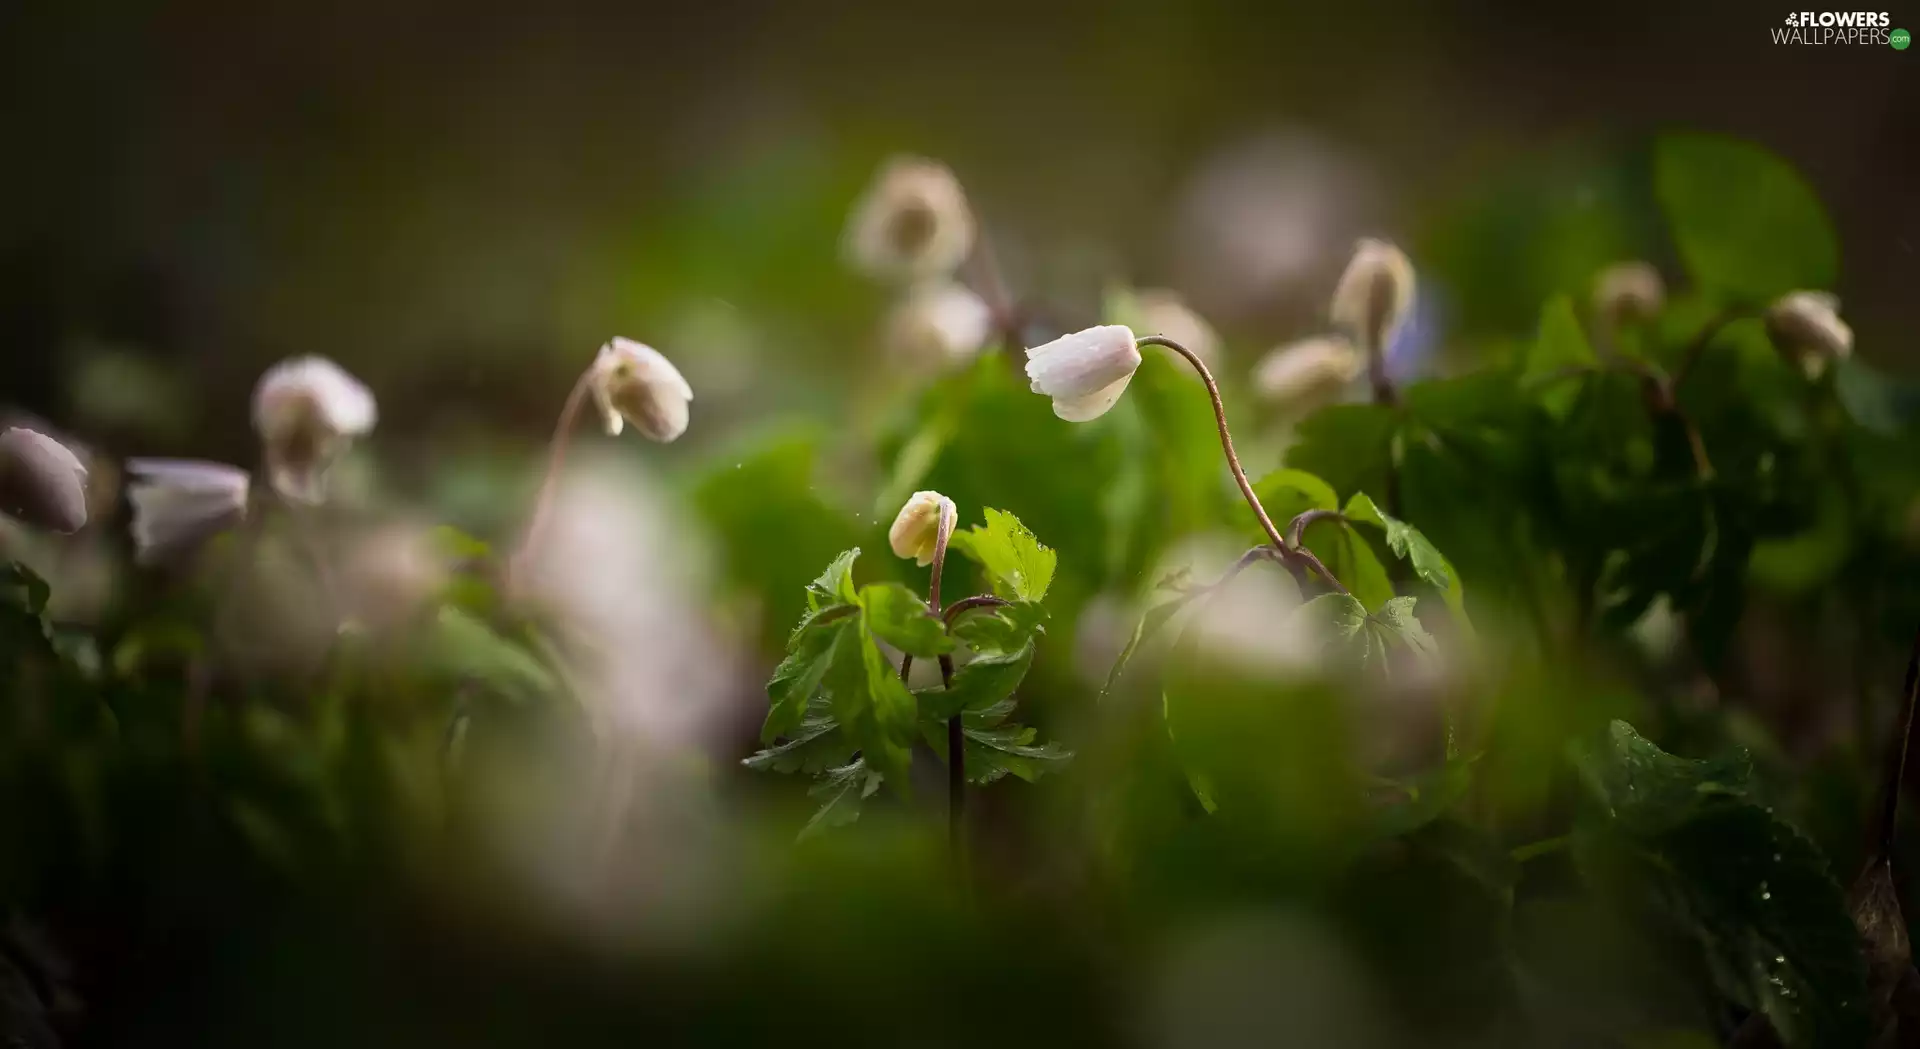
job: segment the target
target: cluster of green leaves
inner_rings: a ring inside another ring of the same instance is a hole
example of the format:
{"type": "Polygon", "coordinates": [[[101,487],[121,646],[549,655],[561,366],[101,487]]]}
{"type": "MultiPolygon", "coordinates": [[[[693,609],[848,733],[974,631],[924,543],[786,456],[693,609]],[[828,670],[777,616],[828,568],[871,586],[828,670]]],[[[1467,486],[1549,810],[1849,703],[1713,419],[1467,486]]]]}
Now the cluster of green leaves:
{"type": "Polygon", "coordinates": [[[822,802],[803,834],[846,824],[858,819],[863,802],[887,785],[904,794],[910,790],[909,766],[915,744],[922,741],[944,762],[948,760],[948,721],[961,717],[967,781],[987,785],[1009,774],[1030,781],[1063,765],[1071,754],[1057,742],[1035,745],[1036,729],[1013,722],[1014,694],[1030,668],[1046,615],[1041,603],[1052,581],[1058,558],[1011,514],[988,508],[985,524],[953,534],[951,548],[979,563],[999,599],[961,612],[951,621],[897,581],[855,586],[852,575],[859,548],[843,552],[806,588],[807,609],[789,636],[787,653],[768,683],[770,709],[761,733],[767,748],[744,760],[750,769],[811,774],[820,780],[811,793],[822,802]],[[954,671],[950,683],[912,690],[880,644],[885,643],[909,658],[950,663],[963,651],[971,656],[954,671]]]}

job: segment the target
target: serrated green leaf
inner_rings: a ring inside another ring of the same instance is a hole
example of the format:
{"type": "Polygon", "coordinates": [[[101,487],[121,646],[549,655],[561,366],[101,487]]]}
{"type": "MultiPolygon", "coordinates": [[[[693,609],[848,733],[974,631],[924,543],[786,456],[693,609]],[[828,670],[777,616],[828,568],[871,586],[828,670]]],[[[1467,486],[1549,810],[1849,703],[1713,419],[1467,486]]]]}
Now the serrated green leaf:
{"type": "Polygon", "coordinates": [[[1192,591],[1151,606],[1143,612],[1105,679],[1101,692],[1103,696],[1111,692],[1125,668],[1144,644],[1166,626],[1175,616],[1200,595],[1203,591],[1192,591]]]}
{"type": "Polygon", "coordinates": [[[770,706],[761,734],[762,741],[770,743],[779,737],[792,734],[801,724],[815,695],[819,690],[836,652],[842,633],[857,628],[857,613],[824,621],[818,612],[805,616],[790,638],[788,653],[776,669],[767,686],[770,706]]]}
{"type": "Polygon", "coordinates": [[[884,777],[898,791],[905,793],[910,789],[906,774],[917,721],[917,704],[894,668],[880,652],[871,633],[856,618],[847,629],[838,630],[824,680],[832,713],[873,772],[884,777]]]}
{"type": "Polygon", "coordinates": [[[881,775],[867,768],[864,758],[832,771],[809,791],[809,796],[821,800],[821,806],[802,829],[798,838],[805,840],[828,830],[851,824],[859,819],[865,799],[876,793],[882,782],[881,775]]]}
{"type": "Polygon", "coordinates": [[[755,771],[821,773],[845,764],[854,749],[839,730],[839,723],[832,717],[825,700],[814,700],[800,724],[784,734],[787,738],[784,742],[761,750],[741,761],[744,766],[755,771]]]}
{"type": "Polygon", "coordinates": [[[1007,605],[988,609],[980,609],[962,613],[953,626],[953,636],[978,655],[1016,653],[1043,631],[1047,614],[1043,607],[1033,602],[1016,601],[1007,605]]]}
{"type": "Polygon", "coordinates": [[[1034,646],[1030,643],[1014,653],[997,653],[978,657],[958,669],[949,688],[935,686],[919,691],[920,718],[942,723],[960,712],[985,710],[1011,697],[1029,670],[1034,654],[1034,646]]]}
{"type": "Polygon", "coordinates": [[[1616,720],[1609,724],[1606,739],[1597,745],[1580,748],[1577,757],[1584,780],[1612,817],[1638,831],[1651,832],[1669,828],[1693,816],[1704,803],[1745,797],[1752,764],[1745,751],[1737,751],[1717,760],[1694,760],[1671,755],[1644,738],[1628,722],[1616,720]]]}
{"type": "MultiPolygon", "coordinates": [[[[1026,726],[1003,724],[991,728],[968,725],[963,727],[966,751],[966,779],[975,785],[989,785],[1011,774],[1030,783],[1044,774],[1061,770],[1073,756],[1072,752],[1056,741],[1034,746],[1037,730],[1026,726]]],[[[922,728],[928,744],[944,762],[947,758],[947,739],[945,725],[929,721],[922,728]]]]}
{"type": "Polygon", "coordinates": [[[858,594],[852,580],[852,567],[860,553],[860,548],[854,547],[838,555],[808,587],[808,607],[817,610],[840,604],[853,604],[858,602],[858,594]]]}
{"type": "Polygon", "coordinates": [[[1373,620],[1384,627],[1391,637],[1421,656],[1431,656],[1437,652],[1437,644],[1414,614],[1415,598],[1409,596],[1393,598],[1372,615],[1373,620]]]}
{"type": "Polygon", "coordinates": [[[954,640],[947,633],[939,618],[930,613],[924,601],[900,583],[888,582],[868,585],[859,590],[859,602],[864,610],[867,626],[879,639],[910,655],[922,658],[932,658],[954,651],[954,640]]]}
{"type": "Polygon", "coordinates": [[[1416,528],[1385,513],[1365,493],[1356,493],[1343,512],[1349,520],[1377,526],[1383,529],[1390,552],[1410,563],[1416,575],[1439,591],[1449,611],[1463,628],[1471,630],[1464,603],[1464,590],[1458,574],[1446,557],[1416,528]]]}
{"type": "Polygon", "coordinates": [[[954,534],[953,546],[985,568],[993,582],[996,592],[1007,598],[1030,602],[1042,601],[1052,581],[1057,561],[1055,551],[1041,544],[1012,514],[988,507],[985,511],[986,523],[954,534]]]}
{"type": "Polygon", "coordinates": [[[1792,290],[1833,288],[1838,275],[1839,250],[1832,225],[1817,195],[1793,166],[1761,147],[1716,135],[1677,133],[1664,136],[1656,143],[1654,161],[1656,190],[1681,257],[1696,285],[1736,301],[1759,305],[1792,290]]]}

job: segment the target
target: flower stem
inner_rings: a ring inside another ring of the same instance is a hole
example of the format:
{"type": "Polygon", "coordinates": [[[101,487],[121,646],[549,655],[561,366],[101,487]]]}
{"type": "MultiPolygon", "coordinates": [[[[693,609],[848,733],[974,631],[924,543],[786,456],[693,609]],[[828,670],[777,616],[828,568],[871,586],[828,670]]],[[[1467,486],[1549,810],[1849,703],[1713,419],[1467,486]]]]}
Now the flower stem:
{"type": "Polygon", "coordinates": [[[1012,603],[993,595],[976,595],[953,602],[945,610],[942,616],[944,623],[950,628],[955,620],[962,614],[973,609],[987,607],[1006,607],[1012,603]]]}
{"type": "MultiPolygon", "coordinates": [[[[949,719],[947,727],[949,785],[949,830],[951,843],[957,851],[962,840],[965,774],[964,751],[964,730],[961,713],[956,713],[949,719]]],[[[940,594],[945,560],[951,537],[957,523],[957,508],[951,499],[942,498],[940,505],[931,564],[927,603],[930,610],[941,609],[940,594]]],[[[954,669],[951,656],[943,654],[939,658],[943,688],[950,688],[954,669]]],[[[903,683],[907,681],[913,658],[910,653],[903,656],[900,674],[903,683]]],[[[942,620],[948,624],[957,611],[950,611],[942,620]]],[[[956,602],[956,607],[967,602],[956,602]]]]}
{"type": "Polygon", "coordinates": [[[1177,342],[1163,335],[1146,335],[1136,339],[1137,345],[1145,346],[1154,345],[1165,347],[1184,357],[1201,376],[1211,400],[1225,457],[1238,487],[1283,562],[1293,566],[1304,564],[1315,572],[1336,592],[1347,593],[1347,588],[1310,552],[1296,546],[1289,546],[1264,509],[1246,476],[1235,451],[1218,386],[1209,370],[1197,355],[1177,342]]]}
{"type": "Polygon", "coordinates": [[[581,407],[591,386],[593,370],[590,366],[581,373],[565,401],[549,444],[548,461],[527,527],[518,550],[508,570],[509,592],[526,568],[526,563],[536,549],[549,517],[558,486],[559,477],[581,407]]]}

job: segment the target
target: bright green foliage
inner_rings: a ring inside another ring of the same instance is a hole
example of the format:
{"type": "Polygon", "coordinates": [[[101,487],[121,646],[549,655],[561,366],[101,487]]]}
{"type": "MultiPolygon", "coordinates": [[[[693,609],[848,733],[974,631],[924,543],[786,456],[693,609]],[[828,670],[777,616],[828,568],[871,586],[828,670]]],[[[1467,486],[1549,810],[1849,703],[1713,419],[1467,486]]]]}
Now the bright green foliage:
{"type": "Polygon", "coordinates": [[[1038,730],[1010,722],[1016,692],[1032,664],[1045,613],[1039,604],[1052,578],[1056,556],[1010,514],[988,508],[986,525],[955,534],[954,550],[964,548],[985,567],[996,588],[1014,600],[961,613],[949,628],[920,598],[898,583],[882,582],[856,588],[851,575],[859,550],[843,552],[807,587],[808,610],[790,636],[788,652],[768,683],[769,712],[761,733],[767,748],[744,760],[750,769],[822,776],[811,793],[822,805],[804,831],[808,835],[857,820],[863,803],[887,783],[905,793],[912,745],[923,739],[945,760],[948,719],[963,717],[969,782],[986,785],[1009,773],[1026,781],[1064,765],[1071,754],[1057,742],[1035,745],[1038,730]],[[956,669],[950,685],[910,691],[879,642],[924,660],[953,657],[958,640],[971,656],[956,669]]]}
{"type": "Polygon", "coordinates": [[[997,593],[1004,597],[1025,602],[1038,602],[1044,597],[1053,579],[1057,558],[1055,552],[1042,544],[1011,514],[989,508],[986,512],[986,523],[954,534],[952,547],[980,564],[987,572],[997,593]]]}

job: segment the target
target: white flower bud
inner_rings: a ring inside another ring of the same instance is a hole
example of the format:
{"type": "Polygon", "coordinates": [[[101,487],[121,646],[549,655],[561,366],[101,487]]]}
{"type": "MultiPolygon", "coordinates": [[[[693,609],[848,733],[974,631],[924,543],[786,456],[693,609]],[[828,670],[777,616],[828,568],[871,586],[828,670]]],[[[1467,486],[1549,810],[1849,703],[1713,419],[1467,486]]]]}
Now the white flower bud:
{"type": "Polygon", "coordinates": [[[1335,395],[1360,375],[1365,367],[1365,360],[1352,344],[1340,336],[1316,336],[1297,341],[1273,350],[1260,361],[1253,374],[1254,387],[1263,399],[1276,403],[1304,407],[1319,403],[1335,395]]]}
{"type": "Polygon", "coordinates": [[[931,565],[934,556],[940,520],[945,508],[952,506],[951,501],[936,491],[920,491],[913,494],[903,506],[889,530],[889,542],[894,553],[901,558],[911,559],[921,566],[931,565]]]}
{"type": "Polygon", "coordinates": [[[1163,335],[1186,348],[1211,365],[1217,357],[1220,343],[1217,332],[1209,323],[1190,308],[1178,293],[1165,289],[1147,289],[1135,293],[1133,300],[1134,315],[1128,322],[1139,331],[1163,335]]]}
{"type": "Polygon", "coordinates": [[[1071,422],[1090,421],[1105,413],[1120,397],[1142,360],[1132,331],[1123,325],[1103,325],[1073,333],[1026,351],[1028,359],[1025,369],[1033,391],[1053,398],[1053,410],[1058,417],[1071,422]]]}
{"type": "Polygon", "coordinates": [[[266,371],[256,385],[253,400],[253,422],[263,441],[269,481],[275,491],[286,498],[311,505],[324,501],[326,469],[354,438],[370,431],[377,420],[376,401],[368,388],[333,362],[317,355],[284,360],[266,371]]]}
{"type": "Polygon", "coordinates": [[[992,337],[994,326],[993,312],[983,299],[967,287],[955,282],[943,281],[919,285],[892,311],[887,323],[885,337],[889,349],[909,364],[930,364],[939,367],[966,362],[974,358],[992,337]]]}
{"type": "Polygon", "coordinates": [[[1593,308],[1596,315],[1616,325],[1622,323],[1647,323],[1656,318],[1666,302],[1664,282],[1657,269],[1642,260],[1614,264],[1606,268],[1596,277],[1593,295],[1593,308]]]}
{"type": "Polygon", "coordinates": [[[683,376],[667,358],[648,345],[617,336],[602,347],[592,367],[591,388],[609,435],[621,434],[625,422],[630,422],[644,435],[657,442],[672,442],[686,430],[693,391],[683,376]]]}
{"type": "Polygon", "coordinates": [[[0,434],[0,510],[34,527],[65,534],[77,531],[87,523],[87,469],[67,446],[37,431],[15,427],[0,434]]]}
{"type": "Polygon", "coordinates": [[[248,506],[250,482],[247,472],[225,464],[196,460],[132,459],[126,465],[129,481],[127,496],[132,508],[131,530],[139,563],[150,564],[180,555],[244,519],[248,506]]]}
{"type": "Polygon", "coordinates": [[[1764,320],[1767,333],[1776,350],[1786,359],[1801,366],[1809,377],[1818,377],[1825,369],[1829,361],[1847,357],[1852,352],[1853,330],[1838,316],[1839,300],[1833,294],[1817,291],[1795,291],[1780,298],[1767,310],[1764,320]]]}
{"type": "Polygon", "coordinates": [[[1338,283],[1330,307],[1330,317],[1334,325],[1363,351],[1385,353],[1410,313],[1415,293],[1415,275],[1411,262],[1402,250],[1387,241],[1365,238],[1358,242],[1355,253],[1338,283]]]}
{"type": "Polygon", "coordinates": [[[976,235],[975,221],[960,184],[950,169],[936,161],[917,157],[896,157],[885,164],[855,207],[846,233],[845,249],[848,260],[859,270],[884,279],[908,279],[951,274],[970,255],[976,235]]]}

